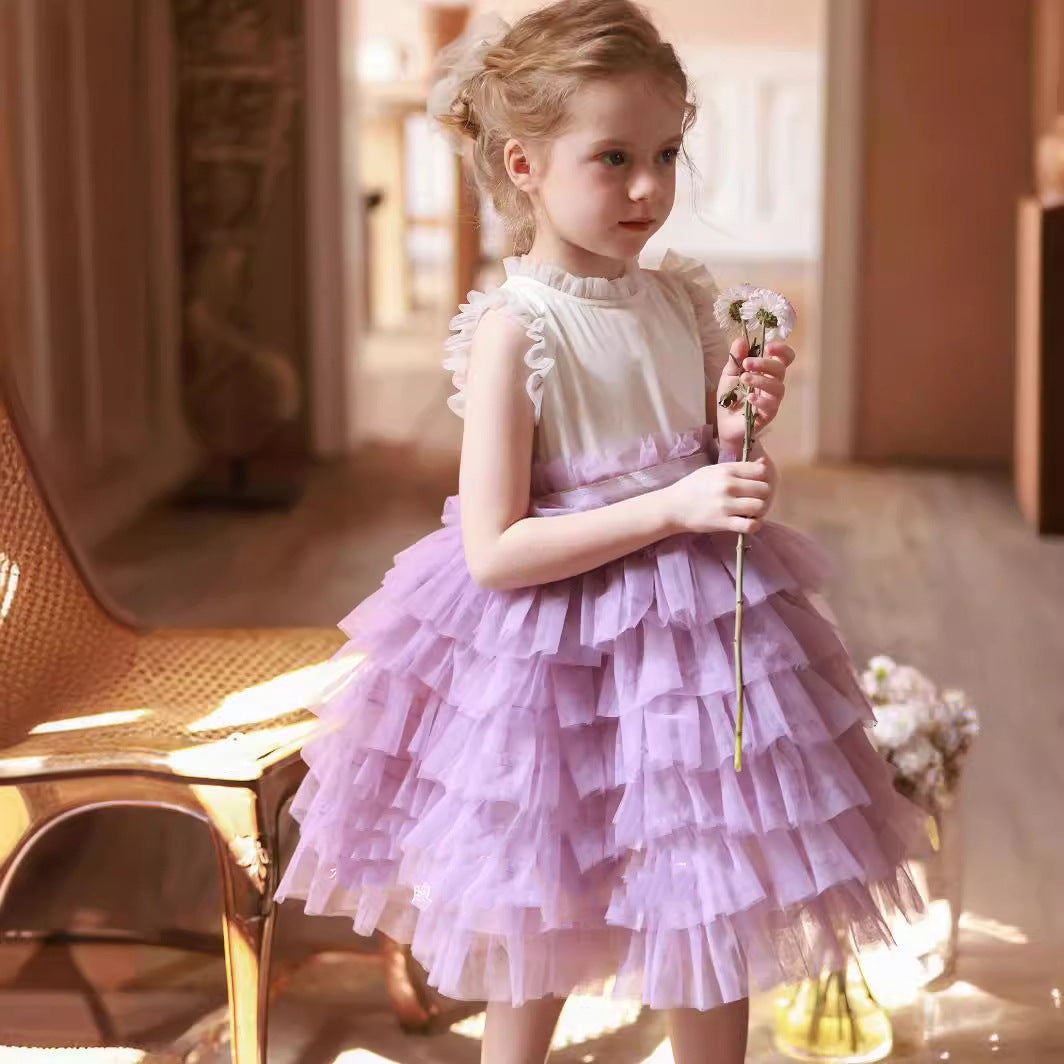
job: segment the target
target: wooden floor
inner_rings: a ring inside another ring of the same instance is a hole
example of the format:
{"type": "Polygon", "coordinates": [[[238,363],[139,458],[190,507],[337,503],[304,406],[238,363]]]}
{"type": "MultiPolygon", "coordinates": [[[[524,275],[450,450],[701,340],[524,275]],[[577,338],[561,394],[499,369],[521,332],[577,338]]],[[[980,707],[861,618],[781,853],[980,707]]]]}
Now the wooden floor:
{"type": "MultiPolygon", "coordinates": [[[[910,469],[788,469],[774,518],[810,534],[832,553],[839,570],[827,596],[857,661],[882,652],[918,666],[941,684],[967,689],[981,712],[983,733],[969,763],[965,784],[965,926],[959,983],[949,992],[921,999],[897,1016],[897,1060],[1064,1061],[1064,838],[1059,827],[1064,808],[1064,541],[1039,540],[1022,524],[1003,476],[910,469]]],[[[333,624],[376,587],[395,552],[437,525],[442,501],[457,483],[453,451],[427,454],[401,442],[368,447],[355,459],[313,471],[301,504],[291,512],[250,515],[158,510],[100,548],[95,561],[116,599],[150,623],[188,625],[247,624],[333,624]]],[[[123,947],[80,949],[76,965],[66,952],[26,946],[0,949],[7,988],[0,994],[0,1040],[163,1040],[225,1002],[220,960],[123,947]]],[[[325,1064],[352,1048],[348,1062],[477,1062],[477,1038],[454,1029],[418,1039],[398,1033],[384,1003],[379,974],[370,963],[349,958],[304,968],[282,989],[274,1011],[271,1062],[325,1064]]],[[[25,884],[15,903],[17,916],[54,926],[82,906],[106,906],[106,891],[90,904],[94,884],[109,883],[145,823],[107,830],[83,826],[65,844],[97,855],[94,863],[81,859],[76,883],[54,876],[25,884]]],[[[572,1001],[563,1018],[561,1061],[669,1061],[659,1016],[609,1013],[601,1002],[572,1001]],[[595,1034],[602,1025],[620,1027],[614,1034],[595,1034]]],[[[208,848],[200,856],[183,840],[171,868],[157,869],[153,883],[168,883],[164,897],[210,921],[213,901],[208,848]]],[[[312,921],[286,906],[279,935],[281,952],[303,935],[328,943],[351,939],[344,921],[312,921]]],[[[770,1043],[769,998],[755,1002],[750,1061],[777,1060],[770,1043]]],[[[225,1059],[222,1050],[203,1053],[201,1064],[225,1059]]]]}

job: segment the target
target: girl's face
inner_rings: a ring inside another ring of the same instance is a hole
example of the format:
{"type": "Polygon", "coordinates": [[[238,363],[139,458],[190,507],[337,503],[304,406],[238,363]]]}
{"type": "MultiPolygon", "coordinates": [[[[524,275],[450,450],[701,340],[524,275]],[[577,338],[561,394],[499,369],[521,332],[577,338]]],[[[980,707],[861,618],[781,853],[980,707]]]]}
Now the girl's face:
{"type": "Polygon", "coordinates": [[[677,159],[682,145],[683,105],[656,80],[639,74],[588,83],[569,102],[570,119],[564,131],[546,144],[532,146],[524,157],[528,173],[515,172],[510,158],[514,181],[530,195],[536,219],[536,235],[531,252],[534,256],[552,259],[572,272],[604,276],[619,276],[628,260],[638,255],[653,233],[662,227],[674,204],[677,159]]]}

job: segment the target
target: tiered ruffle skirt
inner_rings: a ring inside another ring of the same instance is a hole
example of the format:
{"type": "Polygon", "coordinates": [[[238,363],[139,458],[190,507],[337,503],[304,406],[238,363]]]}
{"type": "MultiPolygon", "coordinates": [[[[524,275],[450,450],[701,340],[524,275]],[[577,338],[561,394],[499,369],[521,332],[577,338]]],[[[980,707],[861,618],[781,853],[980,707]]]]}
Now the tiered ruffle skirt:
{"type": "MultiPolygon", "coordinates": [[[[276,896],[304,898],[309,913],[349,916],[357,934],[383,933],[410,946],[432,986],[453,999],[511,1001],[600,989],[653,1006],[709,1008],[747,995],[751,979],[764,988],[840,960],[840,942],[890,942],[886,917],[921,907],[903,863],[922,829],[922,814],[894,791],[891,771],[864,733],[873,716],[838,631],[811,600],[831,571],[819,547],[796,532],[770,523],[749,540],[744,579],[743,657],[746,701],[742,771],[733,769],[735,710],[733,651],[736,537],[732,534],[677,535],[579,576],[517,591],[486,591],[472,582],[465,563],[454,497],[445,507],[443,527],[399,554],[379,589],[340,623],[350,640],[338,656],[351,664],[315,708],[322,726],[303,749],[309,772],[291,807],[301,834],[276,896]]],[[[694,432],[669,444],[645,440],[629,464],[642,478],[630,487],[615,464],[537,470],[537,513],[558,513],[667,483],[705,454],[703,440],[694,432]]]]}

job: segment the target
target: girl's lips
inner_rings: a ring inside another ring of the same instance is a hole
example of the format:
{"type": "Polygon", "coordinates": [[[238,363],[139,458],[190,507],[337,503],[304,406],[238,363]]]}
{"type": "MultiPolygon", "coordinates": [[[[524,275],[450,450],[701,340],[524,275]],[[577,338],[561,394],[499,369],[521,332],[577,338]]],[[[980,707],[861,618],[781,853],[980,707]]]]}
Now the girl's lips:
{"type": "Polygon", "coordinates": [[[650,228],[653,224],[653,219],[644,219],[646,220],[628,221],[623,221],[618,224],[626,228],[637,229],[641,230],[650,228]]]}

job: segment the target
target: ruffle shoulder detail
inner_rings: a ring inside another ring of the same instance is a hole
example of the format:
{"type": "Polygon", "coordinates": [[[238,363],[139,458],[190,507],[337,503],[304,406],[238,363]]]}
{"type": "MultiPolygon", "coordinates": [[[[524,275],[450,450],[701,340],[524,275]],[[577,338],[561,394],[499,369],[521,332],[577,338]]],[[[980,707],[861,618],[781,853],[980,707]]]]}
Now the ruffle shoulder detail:
{"type": "Polygon", "coordinates": [[[703,351],[706,379],[715,388],[729,358],[730,344],[727,336],[716,320],[714,312],[714,304],[720,294],[719,286],[709,270],[697,260],[669,249],[658,267],[658,272],[667,277],[674,277],[686,290],[692,302],[703,351]]]}
{"type": "Polygon", "coordinates": [[[446,401],[451,410],[460,417],[465,416],[465,401],[464,390],[467,378],[472,340],[480,321],[490,309],[503,309],[524,327],[526,335],[532,342],[523,359],[530,372],[526,382],[526,391],[533,405],[535,423],[539,424],[544,392],[545,380],[556,360],[547,354],[543,315],[535,314],[510,292],[500,287],[487,292],[472,291],[448,325],[452,333],[443,345],[447,355],[442,364],[443,368],[451,372],[455,391],[446,401]]]}

